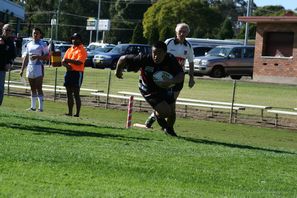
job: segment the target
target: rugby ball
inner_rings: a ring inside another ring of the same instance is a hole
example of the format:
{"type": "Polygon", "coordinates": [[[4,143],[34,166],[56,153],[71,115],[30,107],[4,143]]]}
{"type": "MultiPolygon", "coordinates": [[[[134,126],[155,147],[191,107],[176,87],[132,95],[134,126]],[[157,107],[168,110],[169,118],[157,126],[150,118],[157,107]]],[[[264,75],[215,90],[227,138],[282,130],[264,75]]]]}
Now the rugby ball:
{"type": "Polygon", "coordinates": [[[172,84],[166,87],[163,87],[165,86],[161,83],[164,81],[170,79],[174,78],[173,77],[171,74],[165,71],[157,71],[159,72],[155,72],[153,75],[153,80],[157,86],[161,87],[162,88],[170,88],[174,86],[176,84],[172,84]]]}

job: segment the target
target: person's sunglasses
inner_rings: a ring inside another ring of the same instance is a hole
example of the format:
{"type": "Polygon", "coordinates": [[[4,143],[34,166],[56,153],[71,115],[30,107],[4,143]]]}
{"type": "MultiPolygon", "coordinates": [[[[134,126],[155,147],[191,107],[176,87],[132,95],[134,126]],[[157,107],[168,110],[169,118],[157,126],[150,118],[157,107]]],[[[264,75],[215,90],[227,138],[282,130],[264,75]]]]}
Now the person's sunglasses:
{"type": "Polygon", "coordinates": [[[12,30],[10,29],[6,29],[3,31],[12,32],[12,30]]]}

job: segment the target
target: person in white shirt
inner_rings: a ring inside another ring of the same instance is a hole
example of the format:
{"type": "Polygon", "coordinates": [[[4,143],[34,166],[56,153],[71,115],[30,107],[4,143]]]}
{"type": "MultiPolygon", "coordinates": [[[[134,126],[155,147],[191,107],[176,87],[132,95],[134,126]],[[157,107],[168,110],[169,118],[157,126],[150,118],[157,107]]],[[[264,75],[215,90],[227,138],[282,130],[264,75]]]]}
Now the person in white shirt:
{"type": "Polygon", "coordinates": [[[168,52],[174,55],[182,67],[185,72],[185,63],[186,59],[188,59],[189,65],[189,80],[188,85],[191,89],[193,87],[195,83],[194,78],[194,62],[193,64],[194,54],[193,49],[191,45],[186,39],[190,31],[190,30],[189,26],[185,23],[178,23],[175,30],[176,32],[176,37],[174,38],[168,39],[164,42],[167,44],[168,52]]]}
{"type": "Polygon", "coordinates": [[[38,97],[39,106],[38,111],[41,112],[43,111],[43,92],[42,88],[44,73],[44,68],[43,61],[47,61],[49,58],[49,51],[47,46],[46,43],[41,40],[42,36],[42,32],[41,29],[37,28],[33,28],[32,35],[33,41],[29,42],[26,48],[26,51],[24,59],[22,65],[20,73],[21,78],[23,75],[24,70],[27,66],[26,76],[28,79],[31,89],[31,107],[26,110],[31,111],[36,111],[36,100],[38,97]]]}
{"type": "MultiPolygon", "coordinates": [[[[183,69],[184,72],[185,70],[185,63],[186,59],[188,60],[189,64],[189,80],[188,85],[191,89],[195,84],[194,77],[194,62],[193,64],[194,54],[193,49],[191,45],[186,39],[190,31],[189,25],[185,23],[179,23],[178,25],[177,23],[175,30],[176,34],[175,38],[168,39],[164,42],[167,44],[167,52],[173,54],[183,69]]],[[[176,100],[179,95],[179,94],[183,87],[184,81],[183,82],[176,84],[172,89],[175,98],[176,100]]],[[[145,124],[147,128],[151,128],[152,125],[156,119],[153,112],[146,121],[145,124]]],[[[175,119],[169,122],[175,122],[175,119]]]]}

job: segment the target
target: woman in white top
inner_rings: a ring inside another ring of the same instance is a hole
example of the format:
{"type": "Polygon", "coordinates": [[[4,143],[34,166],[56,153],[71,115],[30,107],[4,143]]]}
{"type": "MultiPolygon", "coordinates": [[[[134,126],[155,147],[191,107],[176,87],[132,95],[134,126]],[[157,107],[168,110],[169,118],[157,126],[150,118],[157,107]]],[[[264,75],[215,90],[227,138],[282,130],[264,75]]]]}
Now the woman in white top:
{"type": "Polygon", "coordinates": [[[38,97],[39,106],[38,111],[41,112],[43,111],[43,92],[42,88],[44,73],[44,68],[43,61],[47,61],[49,58],[49,51],[47,46],[46,43],[41,40],[42,36],[42,32],[41,29],[37,28],[33,28],[32,34],[33,40],[27,44],[26,51],[23,61],[22,66],[20,73],[20,75],[22,78],[24,69],[27,67],[26,76],[28,79],[31,89],[31,107],[27,110],[32,111],[36,111],[36,100],[38,97]]]}

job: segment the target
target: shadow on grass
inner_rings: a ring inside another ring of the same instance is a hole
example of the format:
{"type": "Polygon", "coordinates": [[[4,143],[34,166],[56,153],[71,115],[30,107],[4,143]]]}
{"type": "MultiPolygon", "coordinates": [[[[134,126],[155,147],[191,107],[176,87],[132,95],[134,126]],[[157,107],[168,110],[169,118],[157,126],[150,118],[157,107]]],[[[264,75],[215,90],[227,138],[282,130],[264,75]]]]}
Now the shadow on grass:
{"type": "Polygon", "coordinates": [[[270,152],[286,154],[292,154],[296,155],[297,153],[286,151],[279,150],[273,149],[269,149],[265,148],[257,147],[246,145],[235,144],[222,142],[208,140],[202,139],[196,139],[188,137],[178,137],[181,139],[192,142],[197,143],[203,144],[216,145],[228,147],[233,148],[244,149],[253,150],[257,150],[270,152]]]}
{"type": "MultiPolygon", "coordinates": [[[[149,140],[152,140],[148,138],[135,137],[131,137],[119,134],[106,134],[95,132],[86,131],[72,130],[59,129],[47,127],[35,126],[22,125],[18,124],[5,123],[1,123],[1,126],[8,128],[23,130],[28,131],[34,133],[39,133],[58,134],[67,136],[86,137],[108,138],[123,140],[130,141],[149,140]]],[[[110,127],[105,127],[95,126],[98,128],[105,129],[103,128],[110,129],[119,130],[123,130],[122,128],[110,127]]]]}
{"type": "MultiPolygon", "coordinates": [[[[74,126],[78,126],[93,127],[98,127],[98,125],[93,124],[79,123],[62,121],[55,119],[50,119],[39,117],[41,118],[31,117],[27,117],[19,115],[15,115],[11,116],[11,115],[9,116],[15,118],[19,119],[28,120],[36,121],[51,122],[49,123],[54,122],[56,124],[61,124],[74,126]]],[[[0,115],[0,117],[4,117],[8,118],[4,115],[0,115]]],[[[75,120],[79,118],[73,118],[73,121],[77,121],[75,120]]],[[[71,119],[71,117],[68,118],[71,119]]],[[[34,111],[33,113],[35,113],[34,111]]],[[[107,126],[106,128],[108,128],[107,126]]]]}

